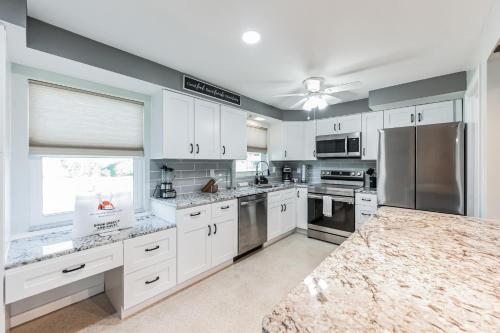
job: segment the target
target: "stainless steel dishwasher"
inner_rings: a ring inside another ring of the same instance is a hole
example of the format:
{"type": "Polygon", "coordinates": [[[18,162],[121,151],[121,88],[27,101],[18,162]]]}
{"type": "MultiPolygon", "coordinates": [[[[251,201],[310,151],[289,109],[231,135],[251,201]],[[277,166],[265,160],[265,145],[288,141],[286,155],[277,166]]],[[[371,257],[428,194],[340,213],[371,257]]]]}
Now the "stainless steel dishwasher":
{"type": "Polygon", "coordinates": [[[238,256],[263,244],[267,241],[267,193],[263,193],[242,197],[238,199],[239,207],[238,238],[238,256]]]}

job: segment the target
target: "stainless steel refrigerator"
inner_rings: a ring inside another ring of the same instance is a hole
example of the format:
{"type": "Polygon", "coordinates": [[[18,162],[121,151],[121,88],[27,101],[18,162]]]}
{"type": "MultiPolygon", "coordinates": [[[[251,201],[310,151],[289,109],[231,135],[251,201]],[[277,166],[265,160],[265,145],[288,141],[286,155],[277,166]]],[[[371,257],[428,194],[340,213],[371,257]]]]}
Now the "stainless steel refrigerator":
{"type": "Polygon", "coordinates": [[[379,204],[382,205],[414,209],[464,215],[465,211],[465,125],[461,122],[385,129],[379,131],[379,153],[377,163],[377,191],[379,204]]]}

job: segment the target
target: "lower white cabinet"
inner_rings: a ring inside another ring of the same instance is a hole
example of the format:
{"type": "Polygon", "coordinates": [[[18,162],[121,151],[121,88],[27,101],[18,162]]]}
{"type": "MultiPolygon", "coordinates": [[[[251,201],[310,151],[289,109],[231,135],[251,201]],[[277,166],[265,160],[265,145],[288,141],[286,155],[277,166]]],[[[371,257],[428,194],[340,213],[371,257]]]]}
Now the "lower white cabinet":
{"type": "Polygon", "coordinates": [[[268,241],[280,236],[289,231],[293,230],[296,226],[296,193],[295,189],[291,189],[287,190],[284,190],[268,193],[268,232],[267,239],[268,241]]]}
{"type": "Polygon", "coordinates": [[[176,215],[177,233],[177,278],[179,284],[216,266],[225,261],[232,259],[237,253],[237,200],[224,201],[225,202],[178,210],[176,215]]]}
{"type": "Polygon", "coordinates": [[[356,203],[355,208],[355,228],[356,230],[364,224],[372,215],[376,213],[377,209],[377,195],[369,193],[355,193],[355,200],[356,203]]]}
{"type": "Polygon", "coordinates": [[[307,229],[308,206],[308,197],[307,199],[308,189],[306,188],[297,188],[296,191],[297,196],[296,203],[296,220],[297,228],[303,229],[307,229]]]}
{"type": "Polygon", "coordinates": [[[126,275],[124,277],[124,295],[123,304],[124,309],[130,308],[175,287],[176,283],[176,258],[171,258],[171,259],[163,261],[126,275]]]}

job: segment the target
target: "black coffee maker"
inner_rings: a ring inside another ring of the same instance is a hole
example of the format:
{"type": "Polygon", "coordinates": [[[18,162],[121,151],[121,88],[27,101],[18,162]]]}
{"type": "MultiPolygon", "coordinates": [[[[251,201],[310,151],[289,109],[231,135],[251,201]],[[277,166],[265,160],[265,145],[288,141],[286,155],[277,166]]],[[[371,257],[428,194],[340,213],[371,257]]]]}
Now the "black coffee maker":
{"type": "Polygon", "coordinates": [[[282,169],[282,180],[284,183],[288,183],[292,182],[293,177],[292,176],[292,168],[285,166],[282,169]]]}
{"type": "Polygon", "coordinates": [[[372,188],[376,188],[377,186],[377,178],[375,174],[375,170],[373,168],[369,168],[366,172],[369,176],[369,187],[372,188]]]}

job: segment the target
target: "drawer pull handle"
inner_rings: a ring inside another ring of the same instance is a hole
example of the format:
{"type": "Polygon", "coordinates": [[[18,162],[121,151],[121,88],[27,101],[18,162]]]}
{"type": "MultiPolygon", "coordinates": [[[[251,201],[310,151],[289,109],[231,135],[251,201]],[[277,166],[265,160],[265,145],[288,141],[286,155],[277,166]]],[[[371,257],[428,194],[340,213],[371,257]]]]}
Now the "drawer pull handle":
{"type": "Polygon", "coordinates": [[[229,209],[230,207],[230,205],[225,206],[219,208],[222,210],[229,209]]]}
{"type": "Polygon", "coordinates": [[[193,217],[198,216],[202,213],[200,212],[196,212],[198,213],[191,213],[190,216],[193,217]]]}
{"type": "Polygon", "coordinates": [[[81,265],[75,268],[67,269],[65,269],[61,272],[65,274],[68,273],[73,272],[84,268],[87,265],[85,264],[81,264],[81,265]]]}
{"type": "Polygon", "coordinates": [[[156,282],[161,278],[158,276],[154,279],[149,281],[145,281],[145,284],[148,285],[152,283],[156,282]]]}
{"type": "Polygon", "coordinates": [[[371,199],[362,198],[362,199],[360,200],[365,201],[371,202],[371,199]]]}
{"type": "Polygon", "coordinates": [[[145,251],[148,252],[154,251],[159,249],[161,247],[158,245],[154,246],[156,247],[150,248],[146,248],[145,251]]]}
{"type": "Polygon", "coordinates": [[[371,214],[365,213],[361,213],[361,215],[366,216],[371,216],[371,214]]]}

